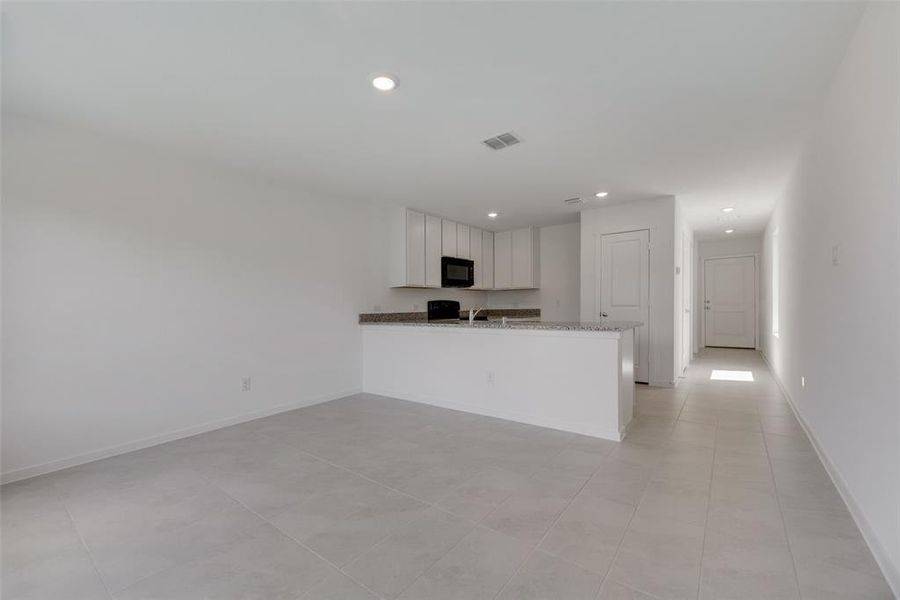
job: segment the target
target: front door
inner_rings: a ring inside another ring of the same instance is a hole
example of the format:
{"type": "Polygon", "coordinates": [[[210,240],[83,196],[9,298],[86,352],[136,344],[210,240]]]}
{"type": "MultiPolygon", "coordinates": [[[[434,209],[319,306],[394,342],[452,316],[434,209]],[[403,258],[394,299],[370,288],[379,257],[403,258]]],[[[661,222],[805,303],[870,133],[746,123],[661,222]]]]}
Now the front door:
{"type": "Polygon", "coordinates": [[[755,256],[709,259],[705,260],[704,281],[705,345],[716,347],[754,348],[756,344],[756,275],[755,256]]]}
{"type": "Polygon", "coordinates": [[[600,266],[598,297],[601,299],[598,317],[603,317],[616,321],[639,321],[644,324],[634,331],[635,381],[645,383],[649,382],[649,230],[636,231],[601,235],[598,262],[600,266]]]}

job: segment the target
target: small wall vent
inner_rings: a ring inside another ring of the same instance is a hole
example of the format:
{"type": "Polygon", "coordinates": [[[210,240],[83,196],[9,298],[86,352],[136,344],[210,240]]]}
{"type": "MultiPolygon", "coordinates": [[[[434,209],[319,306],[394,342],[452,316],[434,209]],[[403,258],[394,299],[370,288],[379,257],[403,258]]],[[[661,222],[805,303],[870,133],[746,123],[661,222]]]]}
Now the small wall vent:
{"type": "Polygon", "coordinates": [[[580,197],[573,197],[575,198],[570,198],[563,201],[565,205],[579,205],[584,203],[584,200],[580,197]]]}
{"type": "Polygon", "coordinates": [[[494,150],[499,150],[520,143],[521,141],[516,135],[511,132],[506,132],[482,141],[483,144],[494,150]]]}

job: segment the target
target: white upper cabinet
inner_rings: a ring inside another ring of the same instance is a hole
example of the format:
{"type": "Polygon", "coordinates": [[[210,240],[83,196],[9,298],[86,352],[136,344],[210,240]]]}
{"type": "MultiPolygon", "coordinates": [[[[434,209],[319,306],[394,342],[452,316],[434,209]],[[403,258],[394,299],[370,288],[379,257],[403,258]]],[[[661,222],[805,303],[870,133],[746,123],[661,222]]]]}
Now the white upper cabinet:
{"type": "Polygon", "coordinates": [[[470,256],[470,227],[459,223],[457,225],[457,251],[456,258],[469,259],[474,257],[470,256]]]}
{"type": "Polygon", "coordinates": [[[482,287],[485,289],[493,289],[495,286],[494,266],[495,262],[494,251],[494,233],[489,231],[482,231],[482,287]]]}
{"type": "Polygon", "coordinates": [[[391,215],[390,266],[390,286],[395,287],[425,287],[425,214],[406,209],[400,209],[391,215]]]}
{"type": "Polygon", "coordinates": [[[457,257],[457,223],[455,222],[444,219],[442,222],[442,256],[457,257]]]}
{"type": "Polygon", "coordinates": [[[483,282],[483,245],[482,230],[472,227],[469,230],[469,257],[474,263],[474,288],[481,289],[484,287],[483,282]]]}
{"type": "Polygon", "coordinates": [[[389,278],[391,287],[441,288],[441,256],[473,260],[474,264],[474,289],[490,290],[513,289],[535,289],[539,287],[540,259],[539,229],[530,227],[496,233],[404,208],[392,212],[390,218],[390,253],[389,278]]]}
{"type": "Polygon", "coordinates": [[[442,222],[441,218],[429,215],[425,215],[425,286],[430,287],[441,288],[441,267],[442,245],[442,222]]]}
{"type": "Polygon", "coordinates": [[[508,289],[512,287],[512,231],[494,233],[494,289],[508,289]]]}
{"type": "Polygon", "coordinates": [[[511,260],[512,266],[512,288],[539,288],[539,265],[540,261],[539,244],[539,231],[532,227],[512,230],[512,256],[511,260]]]}

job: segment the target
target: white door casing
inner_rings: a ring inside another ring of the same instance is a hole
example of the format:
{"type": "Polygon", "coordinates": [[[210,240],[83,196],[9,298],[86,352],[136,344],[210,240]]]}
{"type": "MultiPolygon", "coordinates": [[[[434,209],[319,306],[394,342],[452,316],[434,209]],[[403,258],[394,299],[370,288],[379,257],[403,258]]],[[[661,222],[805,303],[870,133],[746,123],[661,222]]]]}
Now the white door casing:
{"type": "Polygon", "coordinates": [[[682,316],[682,376],[690,363],[692,355],[692,328],[691,310],[693,299],[692,289],[693,283],[692,265],[693,255],[693,245],[689,235],[686,232],[683,237],[682,282],[683,305],[682,316]]]}
{"type": "Polygon", "coordinates": [[[751,256],[714,258],[704,260],[704,299],[705,345],[715,347],[755,348],[756,344],[756,272],[755,257],[751,256]]]}
{"type": "Polygon", "coordinates": [[[597,278],[599,305],[597,317],[617,321],[638,321],[644,324],[634,332],[635,381],[645,383],[649,381],[650,328],[649,317],[649,230],[634,231],[601,235],[597,248],[596,264],[600,266],[597,278]]]}

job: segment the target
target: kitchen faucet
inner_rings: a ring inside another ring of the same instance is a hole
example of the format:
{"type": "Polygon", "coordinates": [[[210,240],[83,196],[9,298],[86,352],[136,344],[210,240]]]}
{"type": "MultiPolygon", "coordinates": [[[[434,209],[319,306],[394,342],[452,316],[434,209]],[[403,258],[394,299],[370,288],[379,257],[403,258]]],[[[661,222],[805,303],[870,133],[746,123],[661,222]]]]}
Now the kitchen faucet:
{"type": "Polygon", "coordinates": [[[474,309],[469,309],[469,323],[473,325],[476,316],[483,308],[484,307],[473,310],[474,309]]]}

